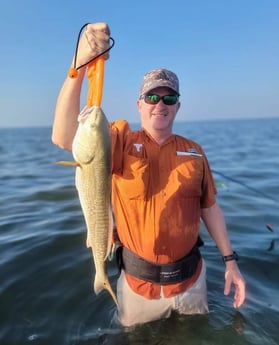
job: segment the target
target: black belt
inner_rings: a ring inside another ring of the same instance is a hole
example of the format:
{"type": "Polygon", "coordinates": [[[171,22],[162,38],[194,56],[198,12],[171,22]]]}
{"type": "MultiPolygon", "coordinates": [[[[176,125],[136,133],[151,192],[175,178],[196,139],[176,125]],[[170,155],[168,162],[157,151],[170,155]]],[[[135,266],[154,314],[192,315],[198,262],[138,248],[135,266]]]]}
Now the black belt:
{"type": "Polygon", "coordinates": [[[118,261],[120,268],[122,268],[129,274],[143,280],[150,282],[157,283],[163,285],[177,283],[181,282],[194,275],[198,266],[201,256],[200,251],[196,245],[188,254],[181,259],[175,262],[166,264],[158,264],[148,261],[126,248],[122,247],[121,253],[118,253],[118,261]]]}

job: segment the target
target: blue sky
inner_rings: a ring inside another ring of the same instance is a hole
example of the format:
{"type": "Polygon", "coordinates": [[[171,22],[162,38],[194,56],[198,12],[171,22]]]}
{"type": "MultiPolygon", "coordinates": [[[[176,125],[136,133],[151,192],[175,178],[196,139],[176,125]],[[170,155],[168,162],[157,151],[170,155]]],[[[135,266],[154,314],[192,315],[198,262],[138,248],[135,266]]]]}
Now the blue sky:
{"type": "Polygon", "coordinates": [[[84,23],[106,21],[110,26],[112,36],[115,40],[115,46],[112,50],[110,60],[106,62],[104,92],[102,107],[109,119],[125,118],[132,122],[138,122],[138,115],[135,104],[143,74],[153,68],[164,67],[172,70],[178,74],[180,80],[181,98],[182,105],[176,120],[195,120],[279,116],[279,0],[236,0],[232,1],[220,0],[147,0],[135,1],[117,0],[97,1],[17,0],[1,1],[0,10],[0,39],[1,45],[0,64],[1,68],[0,127],[21,126],[51,126],[57,95],[68,70],[74,51],[79,30],[84,23]]]}

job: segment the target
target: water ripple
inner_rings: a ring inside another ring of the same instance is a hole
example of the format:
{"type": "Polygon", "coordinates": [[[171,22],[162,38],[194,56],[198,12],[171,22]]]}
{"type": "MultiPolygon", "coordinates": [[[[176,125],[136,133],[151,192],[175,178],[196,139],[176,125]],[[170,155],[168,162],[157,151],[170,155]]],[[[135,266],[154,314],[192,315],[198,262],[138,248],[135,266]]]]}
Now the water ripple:
{"type": "MultiPolygon", "coordinates": [[[[208,294],[210,313],[206,316],[183,316],[173,315],[170,319],[158,321],[129,330],[122,329],[111,323],[115,305],[106,290],[97,297],[93,291],[94,267],[91,252],[85,245],[86,231],[74,183],[74,169],[53,164],[59,160],[72,160],[71,154],[60,150],[50,143],[50,128],[1,130],[0,153],[1,157],[0,184],[1,195],[0,202],[0,244],[1,248],[0,267],[1,274],[0,295],[1,304],[0,321],[0,345],[13,344],[68,344],[72,345],[99,344],[148,344],[152,345],[175,344],[200,344],[277,345],[277,332],[279,304],[276,298],[279,281],[278,255],[279,251],[279,214],[278,210],[279,180],[278,137],[279,119],[267,120],[190,123],[177,125],[178,133],[192,138],[201,143],[206,151],[213,170],[220,172],[224,175],[214,174],[218,187],[218,199],[224,211],[233,245],[240,255],[240,265],[247,282],[247,302],[239,311],[232,308],[232,296],[223,296],[224,268],[219,252],[203,227],[201,233],[205,243],[202,252],[207,262],[208,294]],[[256,191],[249,190],[245,185],[253,187],[256,191]]],[[[114,290],[116,286],[117,270],[114,263],[109,263],[108,271],[114,290]]]]}

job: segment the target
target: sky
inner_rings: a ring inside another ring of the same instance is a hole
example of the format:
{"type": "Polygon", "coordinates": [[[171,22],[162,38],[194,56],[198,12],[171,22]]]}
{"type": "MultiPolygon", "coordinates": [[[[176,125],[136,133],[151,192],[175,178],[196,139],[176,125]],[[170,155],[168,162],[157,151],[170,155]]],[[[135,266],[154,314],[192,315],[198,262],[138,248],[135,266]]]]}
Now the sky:
{"type": "MultiPolygon", "coordinates": [[[[105,65],[105,75],[102,107],[109,120],[124,118],[131,122],[140,122],[136,106],[138,92],[144,73],[155,68],[168,68],[177,74],[180,80],[181,106],[176,121],[262,117],[279,117],[279,0],[170,0],[143,0],[139,1],[117,0],[95,1],[23,0],[2,0],[0,6],[0,127],[51,126],[58,94],[69,68],[74,52],[78,33],[83,24],[90,22],[105,22],[109,24],[115,44],[105,65]]],[[[86,86],[82,95],[81,105],[85,104],[86,86]]]]}

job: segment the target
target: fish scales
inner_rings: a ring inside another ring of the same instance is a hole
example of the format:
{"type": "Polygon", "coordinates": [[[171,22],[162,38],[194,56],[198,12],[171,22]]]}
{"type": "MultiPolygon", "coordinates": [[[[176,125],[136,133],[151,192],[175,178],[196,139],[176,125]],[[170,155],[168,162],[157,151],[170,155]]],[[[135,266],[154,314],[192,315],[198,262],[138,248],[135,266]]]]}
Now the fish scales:
{"type": "Polygon", "coordinates": [[[79,126],[73,144],[73,155],[78,165],[76,171],[76,185],[87,228],[87,246],[92,248],[92,252],[95,266],[95,272],[94,291],[97,294],[104,289],[108,290],[117,305],[116,297],[112,289],[107,275],[106,266],[106,261],[111,243],[112,235],[111,189],[111,146],[109,125],[105,115],[100,107],[86,107],[79,116],[79,126]]]}

